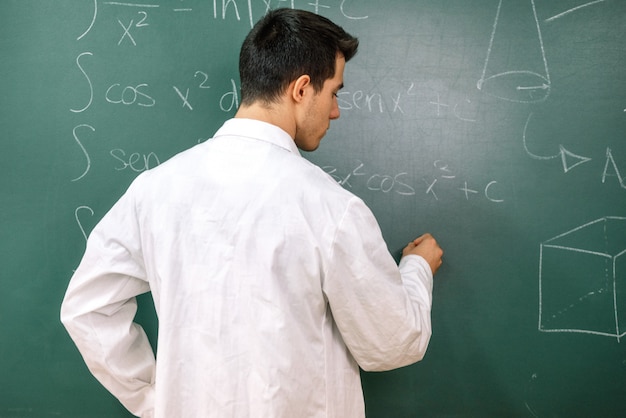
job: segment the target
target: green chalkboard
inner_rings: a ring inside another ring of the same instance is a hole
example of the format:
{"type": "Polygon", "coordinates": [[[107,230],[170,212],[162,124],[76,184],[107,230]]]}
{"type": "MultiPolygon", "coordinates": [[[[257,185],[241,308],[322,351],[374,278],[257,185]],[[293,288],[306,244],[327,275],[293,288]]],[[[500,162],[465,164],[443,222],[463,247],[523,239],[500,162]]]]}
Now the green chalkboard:
{"type": "MultiPolygon", "coordinates": [[[[290,6],[315,11],[330,18],[361,39],[360,53],[346,66],[345,87],[338,96],[343,118],[335,122],[318,151],[305,155],[369,204],[378,218],[391,252],[396,256],[407,241],[425,230],[435,234],[446,253],[434,287],[433,338],[423,362],[387,373],[362,373],[368,417],[626,417],[626,2],[618,0],[396,0],[294,0],[287,2],[252,0],[142,0],[138,2],[2,0],[0,4],[0,192],[3,199],[0,214],[0,417],[123,417],[129,414],[92,378],[59,321],[59,307],[68,282],[83,253],[86,235],[139,173],[206,139],[235,112],[239,99],[237,59],[240,42],[267,7],[290,6]]],[[[140,320],[155,341],[156,321],[148,294],[140,299],[140,320]]]]}

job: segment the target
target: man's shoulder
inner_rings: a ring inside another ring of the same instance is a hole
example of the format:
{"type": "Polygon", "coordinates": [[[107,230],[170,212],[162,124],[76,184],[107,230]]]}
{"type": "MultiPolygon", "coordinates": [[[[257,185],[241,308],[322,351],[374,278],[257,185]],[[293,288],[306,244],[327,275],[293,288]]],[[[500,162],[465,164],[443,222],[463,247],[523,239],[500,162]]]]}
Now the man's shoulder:
{"type": "Polygon", "coordinates": [[[171,175],[177,172],[184,172],[193,170],[200,161],[202,153],[202,143],[181,151],[173,155],[158,165],[146,171],[145,173],[156,177],[160,176],[171,175]]]}

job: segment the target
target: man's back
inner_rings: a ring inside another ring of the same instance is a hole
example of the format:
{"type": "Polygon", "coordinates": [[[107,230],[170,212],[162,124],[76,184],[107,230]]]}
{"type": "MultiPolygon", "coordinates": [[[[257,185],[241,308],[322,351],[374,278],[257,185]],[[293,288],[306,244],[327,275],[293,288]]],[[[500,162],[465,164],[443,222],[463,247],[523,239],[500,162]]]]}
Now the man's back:
{"type": "MultiPolygon", "coordinates": [[[[157,407],[162,399],[166,404],[164,416],[204,416],[208,410],[216,416],[317,416],[341,404],[351,403],[350,410],[362,405],[358,368],[342,344],[331,343],[337,337],[322,289],[322,282],[336,229],[351,197],[318,168],[283,146],[291,139],[285,134],[285,142],[269,143],[264,139],[277,139],[274,133],[253,139],[217,133],[215,138],[175,158],[143,179],[137,213],[144,251],[143,255],[160,318],[157,370],[157,407]]],[[[260,122],[244,121],[266,129],[281,131],[260,122]]]]}

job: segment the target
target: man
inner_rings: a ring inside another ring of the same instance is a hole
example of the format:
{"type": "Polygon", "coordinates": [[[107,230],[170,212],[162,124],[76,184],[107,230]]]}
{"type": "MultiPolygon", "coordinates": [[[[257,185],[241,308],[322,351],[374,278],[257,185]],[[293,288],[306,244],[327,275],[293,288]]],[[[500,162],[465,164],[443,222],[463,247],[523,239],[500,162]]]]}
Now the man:
{"type": "Polygon", "coordinates": [[[364,417],[364,405],[358,366],[366,370],[388,370],[421,360],[429,343],[432,276],[441,264],[442,251],[431,235],[423,235],[407,245],[398,268],[388,251],[375,219],[365,204],[300,155],[298,149],[316,150],[331,121],[339,117],[336,94],[342,86],[345,62],[355,54],[359,41],[323,17],[304,11],[281,9],[269,12],[252,30],[242,45],[240,60],[242,103],[234,119],[227,121],[211,139],[140,175],[91,233],[83,260],[69,285],[60,316],[92,372],[134,415],[164,417],[364,417]],[[135,295],[151,290],[159,319],[157,362],[141,328],[132,322],[136,311],[135,295]]]}

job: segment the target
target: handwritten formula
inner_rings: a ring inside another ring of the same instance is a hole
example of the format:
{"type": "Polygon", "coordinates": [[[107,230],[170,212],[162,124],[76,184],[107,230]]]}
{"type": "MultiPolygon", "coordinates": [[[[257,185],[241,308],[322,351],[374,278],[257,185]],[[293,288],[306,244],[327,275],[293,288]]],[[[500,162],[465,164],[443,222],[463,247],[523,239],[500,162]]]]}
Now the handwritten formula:
{"type": "MultiPolygon", "coordinates": [[[[158,165],[170,156],[150,146],[150,141],[139,141],[132,145],[106,137],[106,126],[99,126],[95,113],[151,115],[164,114],[176,121],[204,117],[211,107],[211,118],[224,120],[231,116],[241,103],[236,66],[217,71],[215,62],[229,57],[209,57],[212,62],[197,65],[185,63],[185,71],[159,74],[160,83],[141,72],[122,72],[117,76],[103,77],[103,65],[123,65],[120,61],[109,62],[104,58],[114,51],[117,57],[131,57],[152,51],[155,43],[172,31],[183,33],[186,22],[205,22],[209,29],[223,23],[236,28],[243,37],[256,20],[272,7],[294,7],[331,15],[357,33],[378,17],[366,5],[353,1],[252,1],[223,0],[207,2],[184,0],[162,4],[158,2],[123,2],[94,0],[84,12],[84,20],[77,22],[75,43],[82,49],[74,58],[75,99],[68,111],[76,116],[76,124],[68,128],[82,166],[69,181],[88,182],[95,161],[105,161],[111,174],[124,173],[135,175],[158,165]]],[[[401,77],[369,78],[348,68],[346,87],[338,93],[338,104],[342,114],[342,123],[365,120],[383,124],[414,124],[424,132],[444,132],[453,125],[458,132],[468,132],[477,126],[479,132],[487,129],[485,97],[526,107],[528,116],[513,129],[514,134],[497,140],[517,144],[518,154],[538,163],[548,164],[559,162],[565,176],[590,163],[597,165],[595,172],[599,183],[615,187],[616,192],[626,189],[622,156],[606,143],[602,161],[566,143],[557,144],[547,152],[537,144],[541,139],[541,131],[535,126],[542,112],[537,106],[551,101],[556,71],[551,68],[550,45],[543,34],[547,27],[584,10],[600,6],[602,1],[563,11],[551,16],[542,16],[533,0],[529,0],[519,7],[523,12],[517,25],[526,25],[533,36],[521,37],[515,41],[537,51],[535,60],[525,60],[522,66],[512,62],[501,69],[502,38],[511,25],[510,3],[499,1],[493,9],[493,25],[485,27],[483,55],[475,57],[476,67],[474,78],[459,86],[456,80],[428,80],[417,67],[413,77],[405,71],[401,77]]],[[[426,165],[417,173],[401,166],[383,170],[370,167],[357,156],[340,164],[320,164],[326,172],[345,188],[432,202],[445,204],[481,199],[493,205],[507,204],[514,193],[510,175],[475,178],[473,174],[464,175],[449,164],[444,153],[431,158],[430,167],[426,165]]],[[[187,144],[204,141],[211,134],[205,132],[189,140],[187,144]]],[[[141,116],[136,116],[132,132],[142,132],[141,116]]],[[[152,67],[161,65],[158,59],[144,64],[152,67]]],[[[228,50],[235,57],[238,44],[228,50]]]]}

